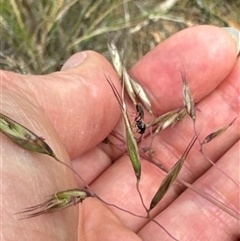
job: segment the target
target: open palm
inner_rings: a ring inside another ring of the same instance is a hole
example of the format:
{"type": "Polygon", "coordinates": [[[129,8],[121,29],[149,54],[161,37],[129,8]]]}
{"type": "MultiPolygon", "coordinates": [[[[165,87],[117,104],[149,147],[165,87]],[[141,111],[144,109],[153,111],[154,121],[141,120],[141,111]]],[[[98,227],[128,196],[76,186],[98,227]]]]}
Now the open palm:
{"type": "MultiPolygon", "coordinates": [[[[1,112],[24,125],[40,136],[44,137],[59,158],[66,163],[73,161],[73,166],[99,196],[104,200],[137,214],[146,215],[136,191],[136,179],[127,155],[120,156],[113,164],[116,154],[116,149],[100,143],[113,129],[121,117],[120,108],[103,74],[109,75],[119,91],[120,87],[117,75],[110,64],[100,55],[91,50],[73,55],[63,67],[62,71],[43,76],[25,76],[6,71],[1,71],[1,112]]],[[[15,145],[5,136],[1,135],[2,149],[2,198],[1,203],[3,240],[112,240],[172,240],[167,233],[156,224],[109,207],[94,198],[88,198],[81,205],[58,212],[20,221],[14,214],[26,207],[35,205],[44,201],[49,194],[78,186],[71,171],[48,156],[28,152],[15,145]]],[[[210,26],[199,26],[180,32],[161,44],[141,59],[130,71],[148,92],[153,104],[154,113],[158,115],[183,106],[181,90],[182,86],[180,70],[183,66],[194,98],[197,103],[197,120],[196,124],[201,139],[218,128],[229,123],[239,115],[239,88],[240,62],[237,58],[237,47],[232,37],[222,29],[210,26]]],[[[239,236],[239,221],[215,206],[194,192],[176,182],[163,199],[152,212],[155,219],[179,240],[236,240],[239,236]]],[[[197,188],[214,196],[235,210],[239,210],[239,188],[225,175],[206,161],[196,145],[191,151],[178,178],[194,184],[197,188]]],[[[194,135],[192,119],[186,118],[182,122],[158,135],[153,142],[154,157],[157,161],[169,168],[179,159],[194,135]]],[[[239,119],[224,134],[204,147],[205,153],[223,170],[235,180],[239,182],[239,119]]],[[[150,163],[142,158],[142,177],[140,186],[144,201],[148,206],[165,174],[150,163]]],[[[140,147],[149,144],[150,136],[145,135],[140,147]]]]}

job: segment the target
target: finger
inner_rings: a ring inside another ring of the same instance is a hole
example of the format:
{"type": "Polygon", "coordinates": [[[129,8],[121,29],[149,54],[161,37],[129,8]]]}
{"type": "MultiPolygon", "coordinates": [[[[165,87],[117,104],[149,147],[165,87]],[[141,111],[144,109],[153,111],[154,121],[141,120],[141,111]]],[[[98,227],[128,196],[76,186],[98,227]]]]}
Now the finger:
{"type": "Polygon", "coordinates": [[[93,147],[103,140],[113,128],[119,119],[120,113],[117,103],[106,80],[105,74],[114,82],[117,87],[119,85],[116,74],[112,67],[106,59],[100,55],[91,51],[87,51],[74,55],[64,67],[62,71],[43,76],[24,76],[16,75],[10,76],[6,84],[12,83],[8,88],[15,88],[17,92],[22,94],[41,107],[48,116],[50,120],[53,124],[64,146],[72,159],[80,155],[93,147]],[[22,80],[16,83],[15,78],[22,80]],[[79,65],[75,63],[82,61],[79,65]],[[68,66],[74,66],[71,68],[68,66]]]}
{"type": "MultiPolygon", "coordinates": [[[[196,129],[199,133],[200,131],[199,138],[202,142],[206,136],[220,128],[227,125],[239,115],[238,112],[239,107],[238,102],[239,94],[239,90],[237,86],[238,79],[238,75],[240,72],[240,59],[238,59],[230,75],[217,87],[215,91],[211,93],[199,102],[197,106],[199,110],[197,113],[196,129]]],[[[158,160],[169,169],[176,162],[176,155],[180,156],[184,151],[194,134],[192,121],[189,117],[177,125],[164,131],[159,135],[154,138],[153,149],[155,152],[155,158],[158,160]]],[[[238,132],[239,118],[237,118],[233,125],[229,127],[225,133],[209,143],[203,146],[203,150],[212,161],[215,162],[232,146],[238,141],[240,137],[238,132]]],[[[196,145],[191,152],[188,159],[190,160],[185,163],[182,177],[187,179],[187,181],[192,182],[209,168],[209,162],[205,160],[202,154],[199,152],[200,146],[196,145]]]]}
{"type": "Polygon", "coordinates": [[[131,73],[143,86],[148,92],[153,103],[154,113],[161,114],[179,107],[182,102],[182,83],[180,70],[183,69],[185,70],[192,94],[194,98],[195,102],[197,102],[210,93],[226,78],[235,63],[237,55],[237,45],[234,39],[226,31],[214,26],[196,26],[198,27],[189,28],[179,32],[162,43],[146,55],[131,69],[131,73]]]}

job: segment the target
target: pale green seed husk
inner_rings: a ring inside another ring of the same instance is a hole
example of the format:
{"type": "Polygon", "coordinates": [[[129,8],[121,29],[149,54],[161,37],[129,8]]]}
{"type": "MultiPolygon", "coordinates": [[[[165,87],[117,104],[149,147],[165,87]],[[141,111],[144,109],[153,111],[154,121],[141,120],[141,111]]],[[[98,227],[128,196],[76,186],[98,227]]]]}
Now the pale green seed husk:
{"type": "Polygon", "coordinates": [[[137,180],[140,180],[141,174],[141,166],[139,152],[136,140],[135,140],[132,128],[131,123],[127,114],[126,106],[122,99],[121,98],[115,87],[109,78],[106,75],[106,78],[108,82],[111,87],[114,94],[119,104],[124,119],[126,136],[127,151],[128,153],[133,167],[137,180]]]}
{"type": "Polygon", "coordinates": [[[23,216],[21,219],[29,218],[39,216],[39,215],[51,213],[77,204],[80,203],[88,197],[92,197],[94,195],[89,192],[89,191],[85,189],[75,188],[76,189],[71,189],[55,193],[55,194],[51,195],[49,199],[46,201],[40,204],[27,208],[21,212],[15,214],[22,214],[23,216]]]}
{"type": "Polygon", "coordinates": [[[22,125],[8,117],[0,113],[0,131],[7,136],[14,142],[18,145],[27,150],[44,154],[46,154],[55,158],[56,160],[56,156],[52,150],[42,137],[37,136],[37,135],[22,125]]]}

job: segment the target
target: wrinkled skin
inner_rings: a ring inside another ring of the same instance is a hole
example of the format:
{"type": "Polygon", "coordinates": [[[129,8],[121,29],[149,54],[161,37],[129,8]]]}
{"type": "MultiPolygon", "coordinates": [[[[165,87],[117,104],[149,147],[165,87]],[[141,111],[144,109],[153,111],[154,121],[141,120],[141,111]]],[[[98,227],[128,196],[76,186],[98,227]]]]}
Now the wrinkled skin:
{"type": "MultiPolygon", "coordinates": [[[[135,187],[135,176],[128,157],[125,155],[112,162],[116,149],[100,143],[115,127],[121,115],[119,106],[104,76],[106,72],[120,92],[120,86],[116,73],[110,64],[103,56],[91,51],[74,54],[66,63],[61,71],[42,76],[24,75],[1,71],[1,112],[24,125],[46,140],[60,159],[68,164],[72,162],[74,167],[92,188],[102,199],[138,214],[145,214],[135,187]]],[[[143,241],[172,240],[161,228],[145,219],[137,218],[113,208],[108,207],[95,198],[86,199],[81,205],[52,214],[24,220],[17,220],[15,213],[25,208],[42,202],[50,195],[58,191],[75,187],[80,184],[71,171],[47,156],[23,150],[1,134],[1,193],[2,240],[76,240],[80,241],[108,240],[143,241]]],[[[239,115],[239,91],[240,61],[237,57],[237,48],[233,38],[223,30],[212,26],[199,26],[179,32],[158,46],[141,59],[130,71],[146,90],[152,100],[155,116],[183,106],[181,90],[182,86],[180,68],[184,67],[194,100],[198,102],[197,115],[197,128],[200,132],[201,139],[216,129],[230,122],[239,115]]],[[[161,224],[178,240],[237,240],[239,236],[239,222],[194,192],[183,188],[180,184],[174,184],[172,188],[152,213],[161,224]]],[[[235,210],[239,210],[239,188],[225,175],[207,162],[199,152],[198,145],[192,149],[179,177],[192,183],[201,190],[213,195],[235,210]]],[[[204,147],[205,152],[218,166],[239,183],[239,118],[226,132],[204,147]]],[[[169,168],[175,163],[184,151],[194,134],[191,119],[186,117],[181,123],[163,132],[154,141],[155,158],[169,168]]],[[[143,194],[144,201],[148,205],[165,174],[142,158],[142,178],[140,187],[143,194]]],[[[141,145],[147,144],[149,139],[146,134],[141,145]]]]}

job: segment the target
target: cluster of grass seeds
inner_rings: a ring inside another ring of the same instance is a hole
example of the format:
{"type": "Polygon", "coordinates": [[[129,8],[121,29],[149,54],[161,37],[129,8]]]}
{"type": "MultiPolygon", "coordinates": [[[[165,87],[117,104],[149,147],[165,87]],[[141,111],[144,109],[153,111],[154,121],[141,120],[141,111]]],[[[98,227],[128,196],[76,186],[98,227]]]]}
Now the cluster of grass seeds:
{"type": "MultiPolygon", "coordinates": [[[[235,122],[236,118],[227,125],[219,128],[205,137],[202,142],[199,138],[199,134],[196,128],[196,118],[197,120],[195,103],[188,84],[185,71],[181,70],[182,82],[183,86],[182,89],[183,103],[185,107],[184,109],[178,109],[164,114],[155,118],[149,123],[144,125],[144,132],[147,127],[154,127],[149,131],[152,136],[150,146],[146,149],[151,151],[152,143],[156,135],[162,130],[167,128],[180,121],[188,114],[191,118],[193,122],[194,136],[181,157],[169,171],[162,165],[160,165],[153,160],[150,153],[148,161],[149,160],[158,167],[167,173],[166,177],[162,181],[151,202],[149,208],[147,208],[143,200],[142,194],[139,188],[139,184],[141,180],[140,172],[141,168],[141,162],[139,158],[142,157],[146,159],[147,155],[137,148],[133,130],[130,125],[125,103],[124,102],[124,97],[122,94],[122,100],[120,97],[112,83],[107,77],[107,79],[120,106],[123,115],[125,126],[125,140],[123,140],[126,144],[128,154],[137,178],[137,185],[136,187],[143,206],[146,212],[146,218],[148,218],[156,223],[167,232],[170,237],[177,241],[169,232],[154,219],[151,217],[150,212],[161,200],[178,177],[188,154],[196,141],[198,140],[200,147],[200,151],[205,158],[213,165],[217,167],[221,172],[233,181],[239,189],[239,184],[229,176],[214,163],[203,151],[203,145],[213,140],[217,137],[222,134],[235,122]]],[[[126,68],[124,67],[118,51],[114,43],[111,43],[109,49],[111,53],[113,65],[118,73],[120,81],[127,94],[131,98],[129,98],[135,106],[138,114],[134,121],[142,121],[141,117],[144,117],[144,111],[136,101],[136,95],[140,101],[148,112],[153,116],[153,112],[151,108],[151,103],[143,88],[138,83],[138,88],[137,90],[133,87],[137,81],[127,74],[127,79],[123,74],[126,68]],[[140,93],[144,93],[141,96],[140,93]]],[[[226,206],[224,203],[220,202],[210,195],[202,192],[190,184],[180,179],[178,181],[187,187],[191,189],[233,217],[240,220],[240,213],[237,211],[226,206]]],[[[139,128],[139,124],[135,126],[139,128]]]]}
{"type": "MultiPolygon", "coordinates": [[[[106,204],[137,217],[147,219],[156,224],[161,228],[174,240],[178,240],[161,224],[154,219],[151,215],[151,211],[157,206],[176,180],[197,193],[236,219],[240,219],[240,214],[212,196],[203,192],[192,185],[178,178],[178,176],[183,166],[188,154],[195,143],[197,139],[200,144],[200,152],[209,162],[217,167],[205,153],[202,147],[223,133],[234,124],[235,119],[228,124],[215,130],[204,138],[204,140],[200,140],[195,124],[197,119],[195,108],[195,104],[190,91],[185,73],[181,70],[183,87],[182,88],[183,103],[186,108],[174,110],[154,118],[150,100],[141,85],[128,74],[121,60],[120,55],[114,43],[112,41],[109,45],[112,58],[115,67],[119,75],[120,82],[122,83],[122,97],[117,91],[114,85],[106,74],[105,76],[120,107],[125,128],[122,135],[122,140],[126,145],[126,150],[132,165],[136,178],[136,188],[142,205],[146,212],[146,216],[137,214],[106,201],[99,196],[85,183],[80,174],[75,172],[72,168],[58,159],[49,145],[45,142],[43,138],[38,136],[27,128],[1,113],[0,115],[0,131],[21,147],[30,151],[48,155],[52,157],[58,162],[66,166],[78,176],[84,182],[85,188],[77,188],[65,190],[52,194],[49,199],[40,204],[27,208],[15,214],[21,215],[20,219],[26,218],[30,218],[45,214],[48,214],[80,203],[89,197],[94,197],[106,204]],[[130,120],[124,99],[124,91],[129,96],[135,106],[137,114],[135,118],[136,126],[141,131],[140,134],[144,135],[146,130],[152,128],[150,134],[152,137],[150,145],[147,149],[151,154],[152,144],[155,136],[164,129],[180,121],[188,114],[193,121],[194,135],[191,141],[179,159],[170,170],[161,165],[159,166],[147,152],[139,149],[138,141],[135,137],[133,126],[130,120]],[[159,185],[148,207],[144,202],[139,185],[141,181],[141,156],[150,161],[162,170],[166,172],[166,176],[159,185]],[[152,121],[146,124],[144,122],[144,107],[152,116],[152,121]]],[[[218,168],[224,175],[228,175],[224,171],[218,168]]],[[[237,186],[239,188],[237,182],[231,179],[237,186]]]]}
{"type": "MultiPolygon", "coordinates": [[[[204,140],[199,140],[198,133],[195,126],[196,121],[195,104],[189,89],[185,73],[181,70],[183,86],[183,101],[185,108],[174,110],[157,117],[153,116],[151,103],[143,88],[128,73],[126,69],[158,43],[183,28],[201,23],[238,27],[240,26],[239,19],[235,18],[232,22],[227,19],[226,10],[236,14],[235,2],[223,3],[221,7],[218,1],[198,1],[192,0],[155,2],[151,3],[140,3],[133,0],[114,1],[110,0],[91,1],[65,0],[56,2],[52,0],[48,1],[35,1],[31,0],[23,1],[12,0],[1,3],[1,10],[0,23],[2,38],[0,56],[0,68],[22,73],[32,73],[43,74],[59,70],[65,60],[74,53],[87,49],[92,49],[104,54],[108,58],[112,57],[113,63],[121,79],[123,88],[130,98],[137,111],[136,124],[139,133],[144,135],[149,129],[152,136],[150,145],[145,151],[139,149],[124,101],[124,96],[119,95],[110,80],[106,77],[120,106],[125,124],[124,135],[118,135],[118,139],[125,143],[136,178],[136,186],[142,205],[146,212],[146,216],[136,214],[108,202],[95,194],[85,182],[85,187],[66,190],[52,194],[50,198],[42,203],[26,209],[18,214],[24,215],[20,218],[28,218],[57,211],[80,203],[89,197],[97,198],[106,204],[140,218],[145,218],[152,221],[165,230],[173,240],[178,240],[151,216],[151,210],[155,208],[176,180],[197,193],[235,218],[239,220],[239,213],[204,192],[177,177],[189,152],[197,139],[201,147],[201,152],[208,161],[226,175],[207,155],[204,150],[204,146],[226,131],[234,123],[234,119],[231,123],[212,131],[204,140]],[[193,138],[182,155],[173,167],[169,170],[161,164],[155,162],[151,155],[152,144],[155,136],[165,129],[182,120],[187,114],[192,118],[195,132],[193,138]],[[149,206],[144,203],[139,185],[141,178],[141,156],[148,160],[167,173],[165,178],[161,182],[149,206]],[[107,51],[106,40],[114,36],[116,31],[121,32],[119,39],[127,34],[131,43],[129,52],[134,53],[132,58],[123,53],[127,61],[123,63],[121,57],[114,43],[110,41],[108,44],[109,52],[107,51]],[[144,113],[143,106],[152,116],[152,120],[149,124],[144,122],[144,113]],[[225,12],[224,16],[218,12],[225,12]]],[[[8,117],[0,114],[0,131],[24,149],[52,156],[55,160],[65,165],[56,156],[44,139],[8,117]]],[[[236,181],[232,179],[238,188],[240,188],[236,181]]],[[[82,179],[79,173],[76,174],[82,179]]]]}

